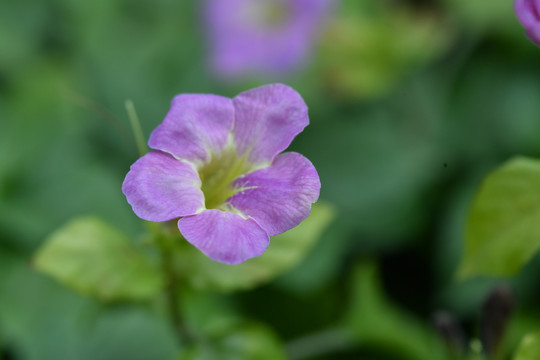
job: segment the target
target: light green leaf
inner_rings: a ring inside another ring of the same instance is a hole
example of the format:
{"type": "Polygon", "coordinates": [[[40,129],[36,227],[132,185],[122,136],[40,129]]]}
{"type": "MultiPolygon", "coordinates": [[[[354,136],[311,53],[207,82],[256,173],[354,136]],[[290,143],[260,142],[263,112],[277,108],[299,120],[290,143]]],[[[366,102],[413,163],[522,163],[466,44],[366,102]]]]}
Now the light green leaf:
{"type": "Polygon", "coordinates": [[[311,215],[298,226],[280,235],[272,237],[267,251],[259,257],[251,259],[240,265],[227,265],[211,260],[187,242],[183,242],[181,248],[177,252],[176,261],[179,271],[190,285],[199,290],[208,290],[229,291],[252,288],[281,274],[299,263],[331,221],[334,215],[333,207],[320,202],[313,206],[311,215]]]}
{"type": "Polygon", "coordinates": [[[387,353],[399,355],[399,359],[422,360],[441,360],[447,358],[445,349],[433,329],[389,302],[383,293],[378,278],[378,273],[375,263],[362,263],[357,266],[353,273],[353,292],[351,306],[345,318],[345,325],[350,331],[354,339],[362,346],[367,346],[387,353]]]}
{"type": "Polygon", "coordinates": [[[163,282],[160,274],[130,243],[126,236],[97,217],[81,217],[73,220],[60,229],[50,235],[43,246],[37,253],[34,259],[34,264],[37,269],[50,276],[67,286],[83,294],[94,296],[103,301],[122,300],[145,300],[151,298],[162,288],[163,282]]]}
{"type": "Polygon", "coordinates": [[[203,342],[186,350],[178,360],[236,360],[240,359],[261,360],[283,360],[287,359],[283,346],[273,332],[263,325],[254,323],[247,323],[243,324],[238,324],[232,327],[224,327],[222,333],[212,339],[208,342],[203,342]]]}
{"type": "Polygon", "coordinates": [[[394,4],[387,6],[381,5],[385,2],[349,0],[342,2],[342,7],[330,22],[321,41],[321,71],[327,75],[326,80],[333,91],[343,97],[351,99],[376,97],[388,92],[411,70],[435,58],[449,46],[450,30],[435,17],[413,11],[404,7],[399,8],[394,4]],[[396,38],[395,33],[401,34],[396,38]]]}
{"type": "Polygon", "coordinates": [[[453,15],[463,19],[468,22],[468,24],[475,27],[498,26],[497,31],[507,31],[512,30],[513,24],[516,21],[513,6],[513,1],[508,0],[504,1],[477,0],[473,1],[463,0],[445,0],[453,15]]]}
{"type": "Polygon", "coordinates": [[[519,157],[511,160],[487,176],[478,192],[471,208],[466,231],[466,241],[464,258],[458,272],[458,277],[465,278],[478,275],[507,276],[517,273],[537,252],[540,247],[540,161],[532,159],[519,157]]]}
{"type": "Polygon", "coordinates": [[[513,359],[514,360],[536,360],[540,359],[540,331],[535,333],[529,334],[524,337],[513,359]]]}

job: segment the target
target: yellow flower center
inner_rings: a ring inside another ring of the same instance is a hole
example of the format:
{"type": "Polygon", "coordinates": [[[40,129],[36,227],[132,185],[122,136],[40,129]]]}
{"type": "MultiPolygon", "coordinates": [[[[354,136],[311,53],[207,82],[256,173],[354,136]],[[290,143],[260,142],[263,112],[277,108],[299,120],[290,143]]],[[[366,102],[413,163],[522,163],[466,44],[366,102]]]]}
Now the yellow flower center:
{"type": "Polygon", "coordinates": [[[239,158],[232,145],[217,155],[212,154],[211,160],[202,165],[198,170],[202,184],[201,189],[205,198],[205,205],[207,209],[214,209],[229,210],[224,206],[225,201],[241,189],[233,188],[233,181],[240,176],[252,170],[253,166],[247,161],[247,154],[239,158]]]}

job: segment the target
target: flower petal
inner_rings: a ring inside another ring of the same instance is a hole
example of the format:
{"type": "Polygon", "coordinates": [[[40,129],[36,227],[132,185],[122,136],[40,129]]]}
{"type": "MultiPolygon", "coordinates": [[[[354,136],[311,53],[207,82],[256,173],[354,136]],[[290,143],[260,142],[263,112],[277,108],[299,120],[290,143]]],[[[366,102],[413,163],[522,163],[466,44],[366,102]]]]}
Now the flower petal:
{"type": "Polygon", "coordinates": [[[234,109],[231,99],[215,95],[201,94],[182,94],[175,97],[172,102],[171,107],[163,122],[153,131],[149,139],[148,143],[151,148],[170,153],[177,158],[189,160],[198,163],[207,161],[211,153],[219,153],[227,143],[227,138],[234,121],[234,109]]]}
{"type": "Polygon", "coordinates": [[[122,190],[136,215],[145,220],[158,222],[171,220],[180,217],[195,214],[199,209],[204,208],[204,195],[200,189],[201,182],[197,173],[191,165],[180,161],[168,154],[160,151],[152,151],[137,160],[131,167],[122,185],[122,190]]]}
{"type": "Polygon", "coordinates": [[[287,148],[295,137],[309,124],[307,106],[299,94],[291,88],[282,84],[273,84],[260,87],[240,94],[233,99],[235,111],[235,122],[233,130],[233,134],[238,154],[248,153],[248,160],[255,165],[267,163],[271,163],[275,156],[287,148]]]}
{"type": "Polygon", "coordinates": [[[309,160],[297,153],[289,152],[278,156],[270,167],[258,170],[239,178],[234,182],[234,186],[242,190],[235,195],[228,199],[229,204],[240,211],[246,216],[253,218],[271,236],[279,234],[296,226],[309,215],[312,203],[318,200],[320,189],[320,181],[316,170],[309,160]]]}
{"type": "Polygon", "coordinates": [[[535,44],[539,46],[540,46],[540,21],[537,26],[533,29],[528,30],[526,33],[529,39],[535,44]]]}
{"type": "Polygon", "coordinates": [[[187,241],[192,244],[213,260],[229,264],[239,264],[250,258],[261,255],[267,248],[269,243],[269,237],[265,231],[254,221],[250,219],[245,219],[237,214],[214,209],[204,211],[197,215],[185,217],[179,220],[178,225],[180,231],[187,241]]]}
{"type": "Polygon", "coordinates": [[[212,64],[218,74],[227,77],[247,75],[277,75],[288,72],[299,66],[306,60],[317,37],[318,30],[323,27],[322,21],[333,1],[325,0],[207,0],[205,10],[207,30],[210,36],[212,64]],[[273,20],[271,14],[278,15],[273,20]]]}
{"type": "Polygon", "coordinates": [[[515,4],[514,4],[517,17],[522,24],[524,26],[529,29],[534,26],[538,26],[540,19],[540,0],[516,0],[515,4]]]}

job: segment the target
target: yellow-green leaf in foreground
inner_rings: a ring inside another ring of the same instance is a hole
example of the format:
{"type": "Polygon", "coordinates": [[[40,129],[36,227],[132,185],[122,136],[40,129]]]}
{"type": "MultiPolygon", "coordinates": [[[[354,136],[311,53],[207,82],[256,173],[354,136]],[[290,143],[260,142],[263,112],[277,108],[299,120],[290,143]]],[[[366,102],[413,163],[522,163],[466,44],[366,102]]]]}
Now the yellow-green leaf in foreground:
{"type": "Polygon", "coordinates": [[[540,331],[535,333],[529,334],[524,337],[513,359],[514,360],[536,360],[540,359],[540,331]]]}
{"type": "Polygon", "coordinates": [[[34,264],[37,269],[57,280],[66,286],[86,295],[94,296],[103,301],[126,300],[145,300],[154,296],[162,287],[163,282],[159,271],[131,244],[126,236],[99,218],[93,217],[80,217],[73,220],[49,236],[45,243],[38,251],[34,259],[34,264]]]}
{"type": "Polygon", "coordinates": [[[540,160],[519,157],[511,160],[487,176],[480,188],[472,205],[469,216],[466,231],[465,253],[458,274],[461,278],[465,278],[478,275],[507,276],[517,273],[537,252],[540,248],[540,160]]]}
{"type": "Polygon", "coordinates": [[[267,281],[283,273],[299,263],[332,220],[334,215],[333,207],[320,202],[313,205],[310,216],[296,227],[280,235],[272,237],[267,251],[259,257],[251,259],[240,265],[228,265],[213,261],[185,241],[182,244],[176,255],[176,263],[185,280],[193,287],[200,290],[232,291],[251,288],[267,281]]]}

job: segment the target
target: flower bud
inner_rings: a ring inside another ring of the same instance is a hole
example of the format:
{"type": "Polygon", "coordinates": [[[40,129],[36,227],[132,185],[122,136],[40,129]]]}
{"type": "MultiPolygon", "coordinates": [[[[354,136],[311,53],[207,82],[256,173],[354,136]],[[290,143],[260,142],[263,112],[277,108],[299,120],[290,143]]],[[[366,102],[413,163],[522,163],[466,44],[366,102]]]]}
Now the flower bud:
{"type": "Polygon", "coordinates": [[[484,303],[482,308],[481,325],[481,337],[483,348],[486,354],[490,356],[496,356],[499,348],[504,338],[505,331],[507,327],[510,318],[515,307],[515,300],[513,291],[509,286],[502,284],[495,287],[489,294],[484,303]]]}

